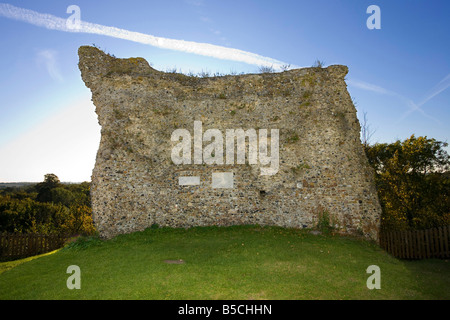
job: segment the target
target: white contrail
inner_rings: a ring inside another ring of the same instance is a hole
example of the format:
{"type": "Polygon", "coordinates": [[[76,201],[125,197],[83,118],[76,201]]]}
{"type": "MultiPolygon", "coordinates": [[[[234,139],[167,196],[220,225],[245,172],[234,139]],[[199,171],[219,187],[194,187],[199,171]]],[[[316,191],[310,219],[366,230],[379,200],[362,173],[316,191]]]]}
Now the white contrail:
{"type": "Polygon", "coordinates": [[[434,120],[439,123],[440,123],[440,121],[436,119],[429,116],[423,111],[422,106],[445,90],[450,87],[450,74],[443,79],[434,87],[431,90],[424,99],[420,102],[416,104],[412,102],[410,105],[411,109],[406,112],[405,112],[400,120],[402,120],[411,113],[415,111],[419,111],[420,112],[424,115],[434,120]]]}
{"type": "Polygon", "coordinates": [[[364,90],[370,91],[381,94],[393,95],[397,95],[396,93],[388,90],[379,86],[362,81],[358,80],[353,80],[349,79],[345,81],[349,86],[353,86],[364,90]]]}
{"type": "Polygon", "coordinates": [[[430,100],[445,90],[450,87],[450,74],[444,78],[434,87],[431,90],[428,94],[418,105],[421,106],[425,104],[430,100]]]}
{"type": "Polygon", "coordinates": [[[49,14],[45,14],[3,3],[0,3],[0,16],[28,23],[49,29],[67,32],[88,33],[103,35],[136,42],[149,45],[160,48],[179,51],[217,58],[224,60],[231,60],[259,66],[272,67],[277,70],[289,64],[277,60],[237,49],[230,48],[204,43],[164,38],[118,28],[81,21],[78,28],[71,28],[67,26],[67,19],[60,18],[49,14]]]}
{"type": "Polygon", "coordinates": [[[419,112],[424,116],[434,121],[439,124],[441,124],[441,121],[427,114],[421,107],[428,101],[443,91],[450,87],[450,75],[446,76],[439,84],[434,87],[431,93],[426,96],[420,103],[416,103],[410,99],[401,95],[397,93],[375,85],[361,81],[357,80],[348,80],[346,81],[349,86],[353,86],[361,89],[374,92],[380,94],[395,96],[404,102],[409,108],[398,120],[397,123],[401,122],[410,114],[415,111],[419,112]]]}

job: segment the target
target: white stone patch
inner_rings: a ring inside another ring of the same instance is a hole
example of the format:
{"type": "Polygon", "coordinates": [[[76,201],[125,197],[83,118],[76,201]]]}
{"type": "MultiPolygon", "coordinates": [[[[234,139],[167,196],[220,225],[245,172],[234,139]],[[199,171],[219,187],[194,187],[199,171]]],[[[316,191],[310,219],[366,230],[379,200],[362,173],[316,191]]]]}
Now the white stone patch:
{"type": "Polygon", "coordinates": [[[183,176],[179,177],[179,185],[190,186],[196,185],[200,185],[200,177],[198,176],[183,176]]]}
{"type": "Polygon", "coordinates": [[[213,172],[212,175],[212,188],[233,188],[234,184],[234,181],[233,172],[213,172]]]}

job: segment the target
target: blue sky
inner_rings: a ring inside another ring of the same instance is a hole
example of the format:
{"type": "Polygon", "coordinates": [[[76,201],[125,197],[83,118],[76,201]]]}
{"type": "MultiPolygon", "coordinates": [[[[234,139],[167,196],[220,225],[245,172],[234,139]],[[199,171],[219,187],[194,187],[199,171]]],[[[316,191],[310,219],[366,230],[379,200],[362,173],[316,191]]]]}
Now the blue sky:
{"type": "Polygon", "coordinates": [[[184,72],[257,72],[258,64],[227,60],[226,52],[219,58],[188,53],[189,47],[203,43],[237,49],[299,67],[311,66],[318,58],[327,65],[342,64],[350,67],[347,79],[348,89],[356,104],[359,119],[366,112],[371,128],[375,131],[371,142],[390,142],[417,134],[447,142],[449,136],[450,108],[450,54],[449,27],[450,2],[443,0],[422,1],[340,0],[290,1],[236,0],[94,1],[11,1],[0,4],[0,28],[2,32],[0,58],[0,182],[17,181],[42,181],[45,173],[55,173],[63,181],[89,181],[93,169],[100,136],[100,131],[89,91],[82,82],[78,68],[78,46],[94,44],[117,57],[143,57],[159,70],[165,71],[175,67],[184,72]],[[65,19],[72,15],[66,12],[70,4],[79,6],[82,21],[169,39],[190,41],[182,51],[162,48],[130,40],[119,39],[102,34],[68,32],[34,24],[25,15],[14,17],[4,13],[12,6],[65,19]],[[369,5],[377,5],[381,11],[381,29],[369,30],[365,24],[370,15],[366,11],[369,5]]]}

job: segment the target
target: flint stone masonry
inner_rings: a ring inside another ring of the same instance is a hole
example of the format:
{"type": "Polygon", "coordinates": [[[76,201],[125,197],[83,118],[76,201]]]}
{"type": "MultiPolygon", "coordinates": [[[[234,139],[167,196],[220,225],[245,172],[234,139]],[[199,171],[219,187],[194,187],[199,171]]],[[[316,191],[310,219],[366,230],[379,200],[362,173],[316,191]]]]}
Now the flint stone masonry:
{"type": "Polygon", "coordinates": [[[92,177],[91,195],[94,221],[101,237],[111,238],[119,234],[143,230],[153,225],[179,227],[252,224],[302,228],[310,228],[316,226],[320,213],[329,212],[333,226],[343,233],[358,233],[377,241],[381,210],[373,180],[373,173],[364,154],[360,140],[360,125],[344,79],[348,71],[347,66],[335,65],[324,68],[311,67],[275,73],[201,78],[157,71],[142,58],[117,59],[93,47],[84,46],[79,48],[79,67],[83,81],[91,91],[101,129],[101,140],[92,177]],[[193,137],[193,121],[202,121],[203,133],[208,129],[217,129],[224,133],[226,129],[279,129],[279,171],[273,175],[260,175],[261,164],[209,165],[205,164],[175,165],[171,159],[172,149],[176,143],[171,141],[171,133],[177,129],[187,129],[193,137]],[[232,173],[232,188],[212,188],[212,175],[218,172],[232,173]],[[199,177],[199,183],[180,185],[180,177],[199,177]]]}

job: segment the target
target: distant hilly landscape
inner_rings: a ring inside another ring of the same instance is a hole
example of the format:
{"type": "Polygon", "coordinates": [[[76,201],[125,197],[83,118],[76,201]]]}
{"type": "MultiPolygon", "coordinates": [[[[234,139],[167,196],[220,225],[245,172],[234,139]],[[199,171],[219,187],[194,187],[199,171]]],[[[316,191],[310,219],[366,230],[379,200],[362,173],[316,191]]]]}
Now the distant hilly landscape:
{"type": "MultiPolygon", "coordinates": [[[[4,189],[9,187],[12,188],[18,188],[33,185],[34,185],[40,182],[0,182],[0,189],[4,189]]],[[[75,182],[60,182],[63,184],[78,184],[75,182]]]]}
{"type": "Polygon", "coordinates": [[[9,188],[7,187],[17,188],[26,186],[36,184],[36,182],[0,182],[0,189],[9,188]]]}

